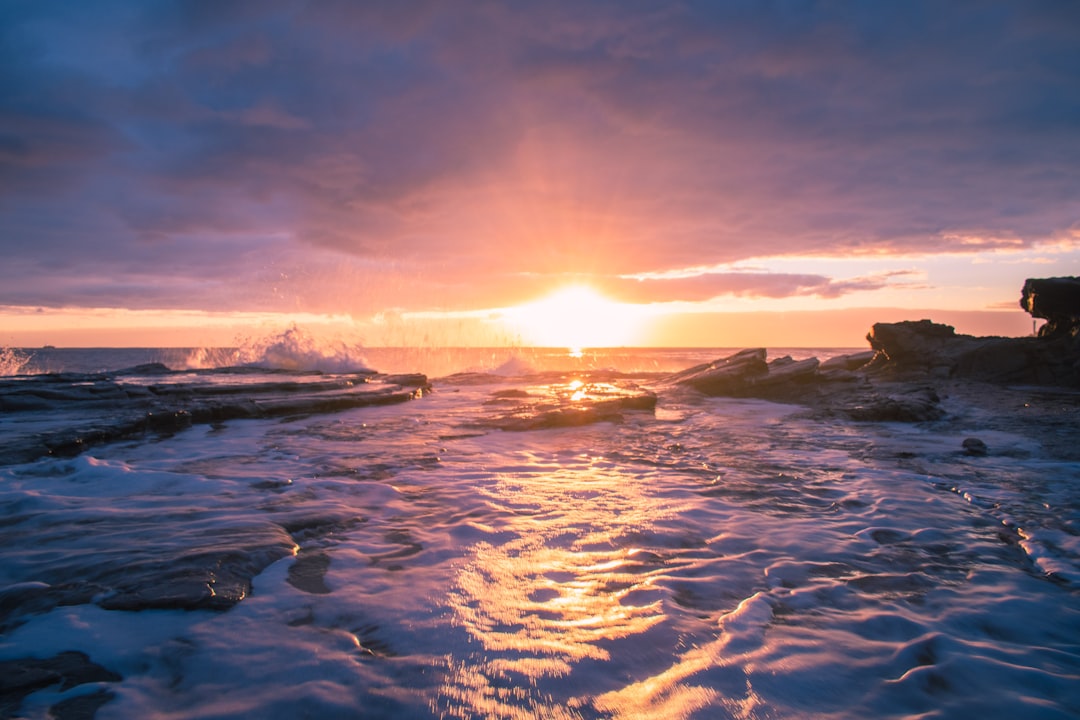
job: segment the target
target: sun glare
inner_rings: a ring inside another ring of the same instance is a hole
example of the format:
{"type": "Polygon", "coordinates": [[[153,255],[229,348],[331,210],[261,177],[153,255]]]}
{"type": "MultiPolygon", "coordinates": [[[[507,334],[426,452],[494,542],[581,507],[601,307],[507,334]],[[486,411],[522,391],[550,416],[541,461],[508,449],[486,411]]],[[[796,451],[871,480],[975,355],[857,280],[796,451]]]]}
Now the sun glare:
{"type": "Polygon", "coordinates": [[[615,302],[586,286],[570,286],[559,290],[538,301],[508,309],[506,315],[509,322],[525,341],[540,347],[567,347],[573,355],[583,348],[630,346],[638,339],[642,318],[639,306],[615,302]]]}

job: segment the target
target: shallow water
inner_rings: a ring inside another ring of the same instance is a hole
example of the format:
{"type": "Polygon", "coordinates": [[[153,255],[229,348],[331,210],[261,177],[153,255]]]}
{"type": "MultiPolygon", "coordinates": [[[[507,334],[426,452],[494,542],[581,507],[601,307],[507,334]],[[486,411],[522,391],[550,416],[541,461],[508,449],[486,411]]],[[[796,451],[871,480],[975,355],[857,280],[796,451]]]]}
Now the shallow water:
{"type": "MultiPolygon", "coordinates": [[[[812,418],[801,408],[758,401],[702,397],[662,385],[662,364],[698,361],[688,353],[621,376],[562,367],[553,372],[514,375],[541,363],[536,355],[434,380],[432,392],[399,404],[218,422],[91,445],[72,457],[48,457],[0,468],[0,661],[77,650],[123,679],[44,687],[22,699],[22,716],[43,717],[59,700],[106,691],[96,717],[420,717],[475,718],[1078,717],[1080,708],[1080,465],[1050,457],[1030,434],[987,431],[988,457],[960,453],[963,437],[981,430],[977,415],[958,426],[854,423],[812,418]],[[655,409],[620,404],[598,421],[579,412],[615,397],[648,397],[655,392],[655,409]]],[[[235,387],[235,379],[212,373],[111,379],[123,384],[208,384],[235,387]]],[[[73,421],[62,400],[24,420],[55,425],[73,421]]],[[[327,382],[328,376],[294,374],[290,383],[327,382]]],[[[619,359],[594,357],[593,368],[619,367],[619,359]]],[[[3,419],[11,433],[23,415],[3,419]]]]}

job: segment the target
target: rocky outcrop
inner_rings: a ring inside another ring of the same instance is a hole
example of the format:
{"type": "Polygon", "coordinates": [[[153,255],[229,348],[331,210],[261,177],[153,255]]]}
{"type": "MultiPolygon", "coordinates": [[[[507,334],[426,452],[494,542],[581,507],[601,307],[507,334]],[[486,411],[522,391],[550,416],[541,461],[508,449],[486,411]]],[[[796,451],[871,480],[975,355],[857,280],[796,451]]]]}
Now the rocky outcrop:
{"type": "Polygon", "coordinates": [[[898,380],[919,378],[944,379],[961,379],[995,383],[1029,384],[1073,387],[1080,386],[1080,349],[1072,338],[1067,336],[1028,338],[980,337],[956,334],[952,326],[922,320],[875,324],[866,338],[877,355],[868,367],[882,376],[898,380]]]}
{"type": "Polygon", "coordinates": [[[75,456],[95,445],[148,434],[172,434],[200,424],[215,424],[237,419],[293,417],[399,403],[422,397],[431,388],[425,375],[415,374],[384,375],[371,372],[302,382],[283,380],[245,382],[242,370],[236,383],[191,381],[187,373],[174,372],[154,363],[111,374],[59,374],[0,379],[0,414],[19,419],[0,448],[0,463],[25,463],[43,456],[75,456]],[[72,421],[55,428],[39,423],[40,418],[68,418],[72,421]],[[142,373],[156,378],[159,382],[147,383],[144,378],[117,379],[142,373]]]}
{"type": "Polygon", "coordinates": [[[808,405],[823,413],[844,415],[856,420],[915,422],[940,419],[944,414],[936,386],[950,381],[1059,387],[1080,387],[1080,278],[1066,277],[1026,281],[1021,304],[1032,316],[1048,320],[1038,337],[1017,338],[961,336],[950,326],[925,320],[874,324],[867,338],[872,350],[819,362],[815,357],[797,361],[788,356],[767,363],[765,349],[752,349],[669,376],[666,382],[713,396],[753,397],[808,405]]]}
{"type": "Polygon", "coordinates": [[[1027,279],[1022,290],[1020,306],[1035,318],[1043,319],[1047,321],[1039,331],[1039,337],[1052,338],[1065,336],[1077,338],[1080,327],[1080,277],[1055,277],[1039,279],[1027,279]]]}
{"type": "Polygon", "coordinates": [[[811,406],[823,414],[838,415],[861,421],[902,422],[919,422],[939,419],[943,414],[939,397],[932,387],[888,382],[871,383],[871,374],[866,369],[867,362],[877,356],[873,351],[835,357],[821,363],[816,357],[796,361],[788,355],[766,363],[766,350],[755,349],[692,368],[668,377],[667,382],[677,386],[686,387],[711,396],[750,397],[811,406]]]}
{"type": "Polygon", "coordinates": [[[762,348],[745,350],[726,358],[693,367],[669,377],[668,382],[677,385],[687,386],[708,395],[736,396],[745,393],[754,383],[756,379],[766,377],[769,370],[766,360],[766,350],[762,348]]]}

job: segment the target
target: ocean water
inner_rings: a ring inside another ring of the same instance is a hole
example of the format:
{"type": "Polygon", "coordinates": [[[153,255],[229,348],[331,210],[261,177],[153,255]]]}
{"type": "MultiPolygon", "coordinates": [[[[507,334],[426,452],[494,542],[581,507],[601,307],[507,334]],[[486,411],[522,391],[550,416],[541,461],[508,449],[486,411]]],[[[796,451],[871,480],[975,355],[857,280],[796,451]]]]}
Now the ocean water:
{"type": "MultiPolygon", "coordinates": [[[[1044,447],[1035,428],[1010,425],[951,399],[949,420],[931,424],[860,423],[812,416],[805,408],[747,399],[709,398],[664,383],[665,374],[729,354],[722,349],[567,351],[544,349],[370,350],[267,344],[254,356],[235,350],[40,350],[8,353],[10,375],[0,383],[0,604],[0,664],[6,672],[74,650],[100,670],[69,682],[44,680],[0,699],[0,710],[13,717],[45,718],[82,700],[102,718],[1080,718],[1080,463],[1044,447]],[[988,455],[968,456],[960,445],[970,435],[986,441],[988,455]],[[428,374],[423,380],[369,372],[428,374]]],[[[828,357],[848,349],[770,350],[770,356],[828,357]]],[[[1067,431],[1076,403],[1062,410],[1067,431]]]]}

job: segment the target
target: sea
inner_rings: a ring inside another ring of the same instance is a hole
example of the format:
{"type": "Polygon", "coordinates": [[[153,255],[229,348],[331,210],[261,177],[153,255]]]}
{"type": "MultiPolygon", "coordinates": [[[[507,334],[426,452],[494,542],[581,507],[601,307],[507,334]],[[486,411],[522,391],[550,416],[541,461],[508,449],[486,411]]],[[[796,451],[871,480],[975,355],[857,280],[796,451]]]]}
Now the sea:
{"type": "MultiPolygon", "coordinates": [[[[665,381],[671,373],[727,356],[737,349],[374,348],[322,346],[283,336],[254,348],[4,349],[0,384],[0,717],[27,718],[810,718],[1080,718],[1080,461],[1041,444],[1038,433],[947,398],[948,419],[922,424],[857,422],[763,400],[705,396],[665,381]],[[985,442],[986,454],[964,451],[969,436],[985,442]]],[[[776,348],[768,357],[829,357],[866,348],[776,348]]]]}

